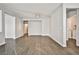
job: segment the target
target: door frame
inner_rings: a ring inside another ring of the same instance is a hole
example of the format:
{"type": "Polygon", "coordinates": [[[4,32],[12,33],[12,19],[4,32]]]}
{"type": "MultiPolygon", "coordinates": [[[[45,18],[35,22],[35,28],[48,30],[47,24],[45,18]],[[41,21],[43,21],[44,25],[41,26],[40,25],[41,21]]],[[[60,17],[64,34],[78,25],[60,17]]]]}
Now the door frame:
{"type": "MultiPolygon", "coordinates": [[[[65,37],[63,41],[65,45],[66,48],[67,46],[67,37],[68,39],[67,34],[67,13],[65,13],[65,19],[62,20],[65,20],[66,24],[65,22],[65,28],[64,26],[65,32],[65,36],[63,37],[65,37]]],[[[77,38],[76,40],[76,46],[79,46],[79,44],[77,44],[77,38]]],[[[64,12],[66,12],[68,8],[66,8],[66,11],[64,12]]],[[[75,9],[79,9],[79,8],[73,8],[75,9]]]]}

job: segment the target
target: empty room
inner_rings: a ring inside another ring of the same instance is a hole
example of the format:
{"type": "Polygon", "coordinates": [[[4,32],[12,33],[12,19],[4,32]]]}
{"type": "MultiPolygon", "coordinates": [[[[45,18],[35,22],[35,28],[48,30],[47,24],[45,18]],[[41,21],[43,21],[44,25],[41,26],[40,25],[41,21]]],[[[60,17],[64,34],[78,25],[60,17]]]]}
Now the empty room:
{"type": "Polygon", "coordinates": [[[0,55],[79,55],[79,3],[0,3],[0,55]]]}

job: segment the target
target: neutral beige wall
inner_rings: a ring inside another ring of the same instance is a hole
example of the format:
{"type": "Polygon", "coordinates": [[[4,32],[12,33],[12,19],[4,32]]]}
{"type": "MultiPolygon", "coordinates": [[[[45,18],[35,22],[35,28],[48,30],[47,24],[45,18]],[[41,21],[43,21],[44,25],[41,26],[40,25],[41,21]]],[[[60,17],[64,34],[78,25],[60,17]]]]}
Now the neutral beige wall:
{"type": "Polygon", "coordinates": [[[73,16],[69,18],[68,19],[68,24],[69,30],[74,30],[74,25],[76,25],[76,15],[73,16]]]}
{"type": "Polygon", "coordinates": [[[24,34],[28,33],[28,24],[23,24],[24,28],[24,34]]]}
{"type": "Polygon", "coordinates": [[[73,33],[73,37],[75,40],[76,36],[76,32],[74,24],[75,26],[76,24],[76,15],[73,16],[67,19],[68,21],[67,22],[68,30],[67,28],[68,32],[68,35],[67,33],[69,39],[70,37],[71,39],[71,30],[73,33]]]}

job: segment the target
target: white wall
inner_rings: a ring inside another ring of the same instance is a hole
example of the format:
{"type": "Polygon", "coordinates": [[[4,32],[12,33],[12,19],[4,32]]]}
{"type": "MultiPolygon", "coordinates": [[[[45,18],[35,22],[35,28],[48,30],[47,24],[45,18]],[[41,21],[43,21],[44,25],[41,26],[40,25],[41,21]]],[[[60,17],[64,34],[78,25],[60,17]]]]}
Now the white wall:
{"type": "Polygon", "coordinates": [[[2,10],[0,10],[0,32],[2,32],[2,10]]]}
{"type": "Polygon", "coordinates": [[[15,38],[16,38],[20,37],[24,35],[23,28],[23,19],[19,17],[16,17],[15,26],[16,24],[15,29],[15,38]]]}
{"type": "Polygon", "coordinates": [[[61,4],[52,14],[51,16],[50,27],[51,25],[50,30],[50,37],[53,39],[62,46],[63,46],[63,11],[62,13],[63,9],[63,6],[61,4]]]}
{"type": "Polygon", "coordinates": [[[14,17],[10,15],[5,14],[5,38],[14,38],[15,39],[20,37],[24,35],[23,28],[23,19],[19,17],[14,17]]]}
{"type": "Polygon", "coordinates": [[[48,36],[49,34],[49,30],[50,24],[49,26],[50,22],[49,24],[50,20],[50,18],[48,17],[44,17],[46,18],[41,18],[42,20],[42,35],[44,36],[48,36]]]}
{"type": "Polygon", "coordinates": [[[23,19],[19,17],[14,17],[10,15],[6,14],[5,15],[5,38],[14,38],[15,39],[24,35],[23,30],[23,19]]]}
{"type": "Polygon", "coordinates": [[[15,17],[7,14],[5,14],[5,38],[15,38],[15,17]]]}
{"type": "MultiPolygon", "coordinates": [[[[49,34],[49,30],[50,24],[49,26],[50,18],[51,17],[41,17],[43,18],[39,17],[41,18],[34,18],[24,19],[24,22],[26,20],[27,21],[28,19],[28,24],[29,22],[28,27],[29,30],[28,31],[29,33],[27,34],[31,35],[30,31],[31,33],[33,30],[32,31],[33,27],[32,29],[33,25],[29,23],[31,22],[31,23],[36,21],[33,20],[37,20],[38,22],[41,21],[40,25],[41,27],[40,26],[41,30],[41,35],[46,36],[50,35],[49,34]],[[30,25],[32,25],[31,29],[30,27],[29,29],[30,25]]],[[[37,29],[38,29],[38,28],[37,27],[37,29]]]]}
{"type": "Polygon", "coordinates": [[[42,33],[42,24],[41,20],[35,19],[33,20],[28,20],[28,34],[31,35],[41,35],[42,33]]]}
{"type": "Polygon", "coordinates": [[[5,40],[5,27],[4,22],[5,24],[4,15],[4,10],[1,8],[0,8],[1,10],[0,14],[1,12],[1,17],[0,15],[2,22],[1,20],[2,26],[1,24],[2,29],[1,27],[0,38],[0,45],[2,45],[6,43],[5,40]]]}
{"type": "Polygon", "coordinates": [[[66,8],[79,8],[79,3],[63,3],[63,6],[66,8]]]}
{"type": "MultiPolygon", "coordinates": [[[[75,37],[76,33],[76,30],[74,25],[76,25],[76,15],[72,15],[74,16],[68,18],[67,21],[67,37],[70,38],[76,39],[76,35],[75,37]],[[73,31],[73,37],[71,37],[71,31],[73,31]]],[[[68,40],[68,39],[67,38],[67,40],[68,40]]]]}

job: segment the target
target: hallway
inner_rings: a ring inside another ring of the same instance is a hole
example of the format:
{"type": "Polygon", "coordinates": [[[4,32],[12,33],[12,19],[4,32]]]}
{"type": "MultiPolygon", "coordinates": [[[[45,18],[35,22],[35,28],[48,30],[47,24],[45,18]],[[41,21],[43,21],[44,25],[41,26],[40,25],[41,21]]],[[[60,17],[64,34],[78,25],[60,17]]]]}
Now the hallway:
{"type": "Polygon", "coordinates": [[[1,46],[0,47],[0,54],[3,55],[72,55],[73,54],[74,55],[79,54],[79,48],[75,46],[75,40],[71,40],[71,38],[68,42],[68,46],[69,47],[65,48],[62,47],[53,40],[51,38],[44,36],[33,36],[27,37],[27,35],[24,36],[15,40],[11,39],[6,39],[6,43],[7,42],[5,45],[1,46]]]}

